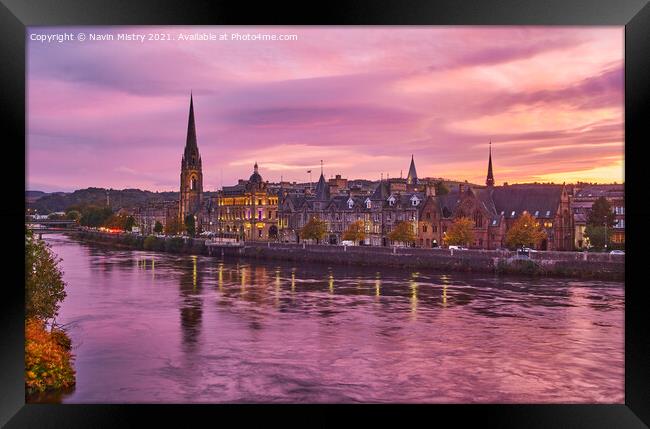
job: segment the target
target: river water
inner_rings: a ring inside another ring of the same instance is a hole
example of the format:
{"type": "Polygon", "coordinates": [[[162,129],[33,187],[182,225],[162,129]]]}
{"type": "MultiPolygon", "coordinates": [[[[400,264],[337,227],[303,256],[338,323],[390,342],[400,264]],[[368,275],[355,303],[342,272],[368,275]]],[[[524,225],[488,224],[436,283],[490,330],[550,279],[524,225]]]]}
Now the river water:
{"type": "Polygon", "coordinates": [[[303,264],[174,255],[144,251],[119,250],[95,244],[82,243],[62,235],[46,235],[53,251],[61,257],[67,291],[57,322],[66,325],[72,339],[77,375],[77,387],[71,392],[28,400],[71,403],[193,403],[265,402],[332,403],[371,402],[438,403],[624,403],[624,283],[616,282],[499,277],[489,274],[471,274],[303,264]]]}

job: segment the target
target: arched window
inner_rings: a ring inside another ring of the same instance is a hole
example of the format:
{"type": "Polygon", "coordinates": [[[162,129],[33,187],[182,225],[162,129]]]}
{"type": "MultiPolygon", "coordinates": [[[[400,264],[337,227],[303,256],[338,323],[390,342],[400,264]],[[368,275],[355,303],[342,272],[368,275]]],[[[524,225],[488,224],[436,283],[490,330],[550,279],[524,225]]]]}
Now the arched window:
{"type": "Polygon", "coordinates": [[[196,190],[197,188],[197,181],[195,177],[192,177],[191,180],[191,190],[196,190]]]}
{"type": "Polygon", "coordinates": [[[474,214],[474,222],[476,227],[478,228],[482,228],[483,221],[481,213],[478,211],[477,210],[474,214]]]}

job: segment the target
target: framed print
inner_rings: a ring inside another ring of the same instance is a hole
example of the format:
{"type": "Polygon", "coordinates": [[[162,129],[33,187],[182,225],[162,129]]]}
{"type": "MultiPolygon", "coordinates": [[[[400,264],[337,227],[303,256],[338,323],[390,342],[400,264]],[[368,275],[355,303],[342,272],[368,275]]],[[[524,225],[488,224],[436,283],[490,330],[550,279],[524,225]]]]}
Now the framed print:
{"type": "Polygon", "coordinates": [[[647,139],[643,109],[650,93],[647,81],[650,7],[644,2],[494,2],[478,5],[443,2],[327,4],[305,11],[276,4],[241,8],[225,3],[180,3],[162,8],[151,2],[23,2],[3,0],[1,12],[6,163],[4,172],[11,203],[4,210],[7,225],[20,221],[25,227],[7,227],[8,273],[22,264],[18,241],[25,247],[25,277],[13,279],[3,313],[2,422],[8,426],[116,426],[137,415],[155,419],[233,417],[241,423],[293,414],[316,425],[351,416],[401,423],[407,418],[477,420],[498,427],[643,427],[649,423],[648,338],[643,329],[643,280],[634,279],[643,258],[642,145],[647,139]],[[13,185],[24,176],[24,192],[13,185]]]}

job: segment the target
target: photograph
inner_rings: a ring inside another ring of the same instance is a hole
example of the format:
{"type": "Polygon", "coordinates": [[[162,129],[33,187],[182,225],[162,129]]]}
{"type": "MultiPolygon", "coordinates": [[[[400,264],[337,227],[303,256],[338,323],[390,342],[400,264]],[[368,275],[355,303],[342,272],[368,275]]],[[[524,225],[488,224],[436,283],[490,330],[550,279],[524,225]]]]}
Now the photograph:
{"type": "Polygon", "coordinates": [[[624,25],[578,26],[545,25],[279,26],[74,26],[27,26],[25,30],[25,403],[30,404],[626,404],[625,308],[626,208],[625,199],[625,29],[624,25]]]}

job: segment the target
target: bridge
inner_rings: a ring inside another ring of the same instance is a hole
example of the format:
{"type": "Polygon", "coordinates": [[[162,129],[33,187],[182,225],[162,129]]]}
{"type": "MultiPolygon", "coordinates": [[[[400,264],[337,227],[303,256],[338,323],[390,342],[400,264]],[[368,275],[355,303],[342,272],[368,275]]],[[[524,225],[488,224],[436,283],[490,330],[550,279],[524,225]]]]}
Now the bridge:
{"type": "Polygon", "coordinates": [[[77,222],[73,220],[33,220],[29,219],[31,220],[26,220],[26,224],[27,228],[34,232],[39,234],[39,238],[42,233],[59,233],[69,231],[74,231],[79,229],[79,226],[77,222]]]}

